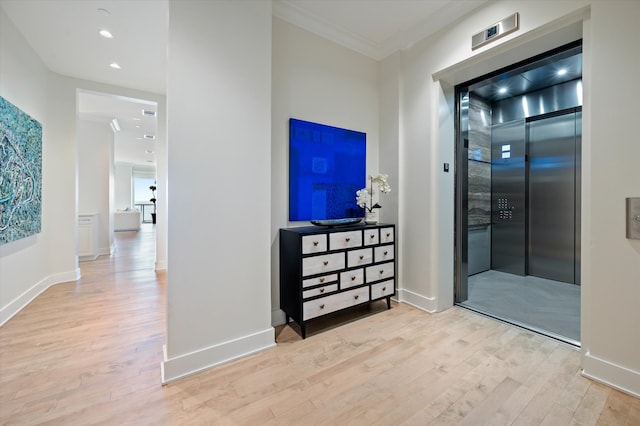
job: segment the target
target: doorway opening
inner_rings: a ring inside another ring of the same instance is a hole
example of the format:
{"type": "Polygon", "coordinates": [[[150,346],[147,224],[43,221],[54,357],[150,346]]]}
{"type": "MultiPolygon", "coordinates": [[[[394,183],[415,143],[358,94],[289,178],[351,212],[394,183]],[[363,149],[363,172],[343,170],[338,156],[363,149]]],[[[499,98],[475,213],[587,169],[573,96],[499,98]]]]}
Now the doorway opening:
{"type": "Polygon", "coordinates": [[[137,268],[154,268],[154,261],[147,260],[156,258],[156,228],[150,223],[153,204],[150,200],[153,196],[148,186],[155,185],[157,177],[156,157],[158,124],[156,114],[159,105],[155,101],[133,98],[107,93],[77,90],[77,152],[78,156],[77,185],[78,214],[91,212],[98,223],[89,240],[97,242],[97,252],[93,260],[99,255],[108,255],[116,258],[118,267],[130,268],[129,262],[137,268]],[[125,247],[133,247],[134,239],[139,249],[145,251],[144,257],[125,247]],[[138,262],[142,257],[147,261],[138,262]]]}
{"type": "Polygon", "coordinates": [[[578,41],[504,69],[456,86],[456,236],[455,301],[458,305],[575,345],[580,346],[580,236],[582,93],[582,42],[578,41]]]}

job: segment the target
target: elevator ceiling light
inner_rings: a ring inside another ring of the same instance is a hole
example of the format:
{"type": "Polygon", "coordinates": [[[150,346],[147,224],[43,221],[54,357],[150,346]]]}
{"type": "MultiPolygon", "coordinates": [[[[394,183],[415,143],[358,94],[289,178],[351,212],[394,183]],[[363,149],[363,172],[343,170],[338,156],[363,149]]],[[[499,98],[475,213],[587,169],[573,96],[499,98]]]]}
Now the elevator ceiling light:
{"type": "Polygon", "coordinates": [[[114,38],[113,37],[113,36],[108,30],[102,29],[104,30],[100,30],[99,33],[102,37],[110,39],[114,38]]]}
{"type": "Polygon", "coordinates": [[[114,62],[110,64],[110,68],[111,67],[115,69],[121,69],[120,65],[117,63],[114,62]]]}
{"type": "Polygon", "coordinates": [[[567,69],[565,68],[561,68],[563,69],[559,69],[556,74],[559,76],[562,76],[566,74],[567,73],[567,69]]]}
{"type": "Polygon", "coordinates": [[[501,94],[505,94],[507,92],[507,88],[505,87],[500,87],[498,91],[501,94]]]}

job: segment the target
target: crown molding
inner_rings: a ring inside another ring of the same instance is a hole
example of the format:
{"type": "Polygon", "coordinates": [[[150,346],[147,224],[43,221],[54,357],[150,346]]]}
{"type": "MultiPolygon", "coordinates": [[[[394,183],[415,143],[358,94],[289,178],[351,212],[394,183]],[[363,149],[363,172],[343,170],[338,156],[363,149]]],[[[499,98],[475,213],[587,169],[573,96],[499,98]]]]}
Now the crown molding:
{"type": "Polygon", "coordinates": [[[438,32],[468,13],[487,3],[490,0],[472,0],[456,2],[449,2],[441,8],[427,17],[418,24],[404,30],[382,43],[377,43],[370,39],[361,36],[347,29],[336,25],[312,13],[290,0],[273,0],[272,12],[274,16],[317,35],[355,51],[375,60],[381,60],[397,51],[409,48],[419,41],[424,39],[438,32]]]}

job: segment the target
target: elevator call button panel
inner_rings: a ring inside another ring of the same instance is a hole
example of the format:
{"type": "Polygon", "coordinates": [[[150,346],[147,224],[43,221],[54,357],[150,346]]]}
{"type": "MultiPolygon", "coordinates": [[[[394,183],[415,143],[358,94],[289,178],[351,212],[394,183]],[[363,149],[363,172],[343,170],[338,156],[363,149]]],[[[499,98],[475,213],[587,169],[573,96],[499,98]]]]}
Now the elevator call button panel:
{"type": "Polygon", "coordinates": [[[634,198],[627,198],[626,201],[627,224],[627,228],[626,237],[628,239],[640,239],[640,197],[636,197],[634,198]]]}

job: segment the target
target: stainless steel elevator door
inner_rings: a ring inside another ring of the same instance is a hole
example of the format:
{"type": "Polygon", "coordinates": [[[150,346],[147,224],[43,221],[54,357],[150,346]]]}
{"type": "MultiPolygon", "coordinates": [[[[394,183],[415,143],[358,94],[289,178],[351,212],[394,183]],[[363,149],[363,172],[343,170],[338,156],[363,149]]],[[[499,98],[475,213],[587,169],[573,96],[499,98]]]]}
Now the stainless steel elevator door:
{"type": "Polygon", "coordinates": [[[491,175],[492,223],[491,246],[491,268],[498,271],[524,276],[526,272],[526,179],[525,156],[525,120],[517,120],[512,122],[493,126],[491,132],[492,165],[491,175]]]}
{"type": "Polygon", "coordinates": [[[527,123],[529,170],[529,191],[528,274],[535,276],[575,284],[576,226],[576,113],[571,113],[552,117],[527,123]]]}

